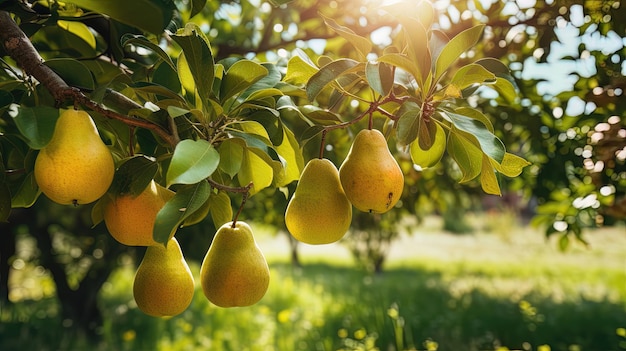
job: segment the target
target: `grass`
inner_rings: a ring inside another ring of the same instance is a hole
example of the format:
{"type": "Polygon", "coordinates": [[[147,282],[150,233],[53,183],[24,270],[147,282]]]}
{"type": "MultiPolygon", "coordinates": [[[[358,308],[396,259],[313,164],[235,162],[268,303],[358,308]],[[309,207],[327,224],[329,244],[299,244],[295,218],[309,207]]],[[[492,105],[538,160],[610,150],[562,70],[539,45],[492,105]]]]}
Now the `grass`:
{"type": "MultiPolygon", "coordinates": [[[[0,350],[22,349],[179,350],[369,350],[375,347],[381,350],[506,350],[626,350],[626,239],[621,228],[602,230],[588,234],[592,249],[575,246],[565,253],[558,252],[554,242],[546,242],[540,233],[525,227],[514,226],[513,231],[482,233],[460,236],[439,233],[440,221],[431,218],[412,235],[404,235],[391,248],[389,261],[383,275],[371,275],[353,268],[347,249],[337,244],[321,247],[301,246],[303,268],[294,268],[289,263],[285,237],[259,233],[259,242],[270,263],[272,279],[268,293],[259,304],[248,308],[224,309],[210,305],[198,288],[192,306],[181,315],[168,319],[157,319],[145,316],[134,305],[131,290],[134,271],[130,266],[119,268],[102,290],[100,299],[105,315],[105,325],[101,331],[104,342],[95,346],[65,334],[54,299],[26,300],[2,311],[0,329],[0,350]]],[[[192,263],[192,271],[197,274],[199,267],[192,263]]]]}

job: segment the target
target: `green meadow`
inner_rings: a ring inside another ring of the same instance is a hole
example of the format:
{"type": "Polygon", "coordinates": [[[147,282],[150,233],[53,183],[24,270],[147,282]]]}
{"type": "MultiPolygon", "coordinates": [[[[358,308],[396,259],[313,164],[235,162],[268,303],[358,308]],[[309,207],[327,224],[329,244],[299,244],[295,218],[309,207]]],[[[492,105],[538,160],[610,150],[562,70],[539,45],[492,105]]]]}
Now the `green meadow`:
{"type": "MultiPolygon", "coordinates": [[[[587,233],[589,248],[574,242],[566,252],[558,251],[556,239],[550,241],[533,228],[503,223],[496,227],[483,224],[473,234],[457,235],[440,232],[440,220],[431,217],[411,234],[404,233],[390,248],[388,261],[382,274],[372,274],[356,268],[346,247],[340,243],[321,247],[300,246],[301,268],[290,265],[286,236],[267,233],[261,228],[257,239],[271,266],[271,282],[267,295],[256,305],[245,308],[223,309],[209,304],[198,285],[193,303],[185,313],[169,319],[147,317],[137,309],[132,296],[133,265],[127,262],[110,277],[99,296],[104,316],[101,342],[95,345],[67,332],[53,296],[53,284],[45,272],[24,268],[12,277],[11,288],[14,304],[3,309],[0,315],[0,350],[264,350],[521,350],[607,351],[626,350],[626,239],[623,228],[603,229],[587,233]]],[[[198,262],[191,264],[192,271],[198,275],[198,262]]]]}

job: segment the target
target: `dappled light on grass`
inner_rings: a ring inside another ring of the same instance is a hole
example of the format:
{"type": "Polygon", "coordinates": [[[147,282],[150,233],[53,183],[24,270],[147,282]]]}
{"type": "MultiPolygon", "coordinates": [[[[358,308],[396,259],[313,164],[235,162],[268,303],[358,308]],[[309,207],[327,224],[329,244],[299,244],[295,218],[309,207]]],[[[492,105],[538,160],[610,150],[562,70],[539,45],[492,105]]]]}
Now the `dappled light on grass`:
{"type": "MultiPolygon", "coordinates": [[[[623,343],[626,289],[623,285],[626,275],[619,261],[624,254],[623,239],[610,232],[599,232],[590,237],[594,251],[573,248],[566,254],[544,242],[540,234],[526,228],[505,240],[499,235],[481,232],[462,236],[435,232],[433,223],[428,221],[421,227],[424,231],[402,239],[391,250],[392,258],[382,274],[375,275],[353,268],[348,251],[340,245],[328,247],[325,252],[303,248],[302,269],[287,263],[288,250],[275,250],[268,257],[272,277],[267,294],[258,304],[247,308],[224,309],[211,304],[202,296],[198,283],[191,306],[179,316],[163,319],[148,317],[139,311],[130,293],[135,270],[130,263],[115,271],[103,288],[99,297],[104,312],[103,343],[94,346],[79,337],[73,338],[67,334],[55,300],[49,297],[36,301],[26,300],[2,310],[0,328],[0,349],[78,349],[93,348],[97,350],[179,350],[200,349],[223,350],[352,350],[374,346],[380,349],[457,350],[540,350],[606,350],[617,349],[623,343]]],[[[281,239],[261,235],[261,241],[279,245],[281,239]]],[[[191,262],[190,269],[196,277],[199,273],[199,264],[191,262]]],[[[22,267],[25,277],[35,268],[22,267]]]]}

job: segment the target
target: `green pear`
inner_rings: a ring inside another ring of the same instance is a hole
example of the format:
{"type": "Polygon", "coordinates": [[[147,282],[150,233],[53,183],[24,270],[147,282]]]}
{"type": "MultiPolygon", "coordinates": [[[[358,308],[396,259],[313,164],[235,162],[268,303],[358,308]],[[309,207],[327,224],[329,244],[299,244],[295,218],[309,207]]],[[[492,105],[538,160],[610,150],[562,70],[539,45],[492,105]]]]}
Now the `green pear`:
{"type": "Polygon", "coordinates": [[[340,182],[338,170],[329,159],[313,159],[308,162],[303,171],[294,193],[287,207],[285,214],[285,221],[287,228],[293,237],[302,242],[310,244],[326,244],[335,242],[342,238],[350,227],[352,216],[352,205],[348,200],[340,182]]]}
{"type": "Polygon", "coordinates": [[[399,200],[404,186],[404,178],[401,168],[389,150],[387,143],[382,133],[375,129],[366,129],[359,132],[355,138],[348,154],[339,170],[340,180],[347,197],[356,208],[362,211],[374,213],[384,213],[391,209],[399,200]]]}
{"type": "Polygon", "coordinates": [[[180,247],[175,238],[171,238],[166,246],[158,245],[148,247],[135,275],[133,287],[133,295],[139,309],[150,316],[173,316],[182,313],[191,303],[195,288],[193,276],[184,258],[180,247]]]}
{"type": "Polygon", "coordinates": [[[270,276],[269,268],[263,254],[258,247],[256,243],[249,225],[241,221],[236,221],[235,227],[230,221],[219,228],[211,244],[201,265],[200,276],[201,285],[204,293],[208,300],[217,306],[224,307],[249,306],[258,302],[265,294],[268,288],[270,276]]]}
{"type": "Polygon", "coordinates": [[[44,194],[53,201],[62,204],[85,204],[93,202],[105,194],[112,182],[115,169],[113,158],[107,146],[102,142],[95,124],[87,112],[72,109],[63,111],[58,118],[51,140],[45,147],[41,149],[35,161],[34,174],[37,184],[44,194]]]}

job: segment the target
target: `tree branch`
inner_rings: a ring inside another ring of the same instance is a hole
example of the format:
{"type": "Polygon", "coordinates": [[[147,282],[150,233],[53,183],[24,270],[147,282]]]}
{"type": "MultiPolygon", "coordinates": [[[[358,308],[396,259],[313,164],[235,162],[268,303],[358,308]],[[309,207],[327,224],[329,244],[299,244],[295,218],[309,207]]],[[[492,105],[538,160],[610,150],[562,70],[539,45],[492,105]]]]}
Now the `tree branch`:
{"type": "MultiPolygon", "coordinates": [[[[150,121],[121,114],[103,107],[88,97],[78,89],[70,86],[57,74],[45,64],[43,59],[22,30],[6,11],[0,11],[0,39],[6,51],[26,73],[39,81],[51,94],[58,104],[68,99],[72,99],[75,104],[83,105],[109,118],[119,120],[126,124],[151,130],[169,144],[175,146],[178,141],[178,137],[163,127],[150,121]]],[[[130,104],[131,100],[127,99],[126,104],[130,104]]]]}

